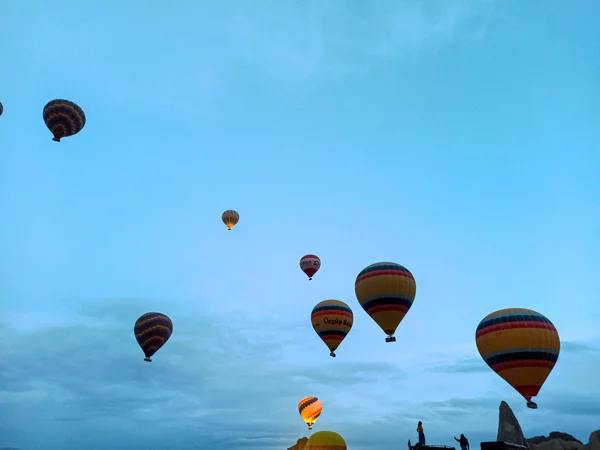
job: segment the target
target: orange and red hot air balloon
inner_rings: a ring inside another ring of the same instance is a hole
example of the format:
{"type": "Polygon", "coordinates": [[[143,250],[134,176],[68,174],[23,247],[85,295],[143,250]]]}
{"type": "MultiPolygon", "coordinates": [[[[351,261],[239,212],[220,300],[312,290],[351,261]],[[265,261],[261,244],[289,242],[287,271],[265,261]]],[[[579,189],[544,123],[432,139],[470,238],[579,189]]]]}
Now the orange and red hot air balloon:
{"type": "Polygon", "coordinates": [[[300,261],[300,267],[303,272],[309,277],[309,280],[312,280],[312,278],[320,268],[321,264],[320,258],[317,255],[309,254],[302,257],[300,261]]]}
{"type": "Polygon", "coordinates": [[[173,325],[171,319],[167,316],[161,313],[154,312],[150,312],[142,315],[136,322],[134,327],[134,331],[136,339],[143,351],[145,356],[144,361],[151,362],[151,357],[167,342],[171,335],[173,330],[173,325]]]}
{"type": "Polygon", "coordinates": [[[560,337],[555,327],[549,319],[537,312],[529,309],[517,308],[510,308],[494,312],[485,317],[478,326],[476,332],[476,343],[479,353],[488,366],[525,398],[529,408],[537,409],[537,404],[532,401],[532,397],[536,397],[557,362],[560,351],[560,337]]]}
{"type": "Polygon", "coordinates": [[[309,430],[312,430],[312,427],[317,420],[321,414],[322,410],[322,403],[318,398],[313,396],[303,398],[299,403],[298,406],[299,413],[307,425],[309,430]]]}

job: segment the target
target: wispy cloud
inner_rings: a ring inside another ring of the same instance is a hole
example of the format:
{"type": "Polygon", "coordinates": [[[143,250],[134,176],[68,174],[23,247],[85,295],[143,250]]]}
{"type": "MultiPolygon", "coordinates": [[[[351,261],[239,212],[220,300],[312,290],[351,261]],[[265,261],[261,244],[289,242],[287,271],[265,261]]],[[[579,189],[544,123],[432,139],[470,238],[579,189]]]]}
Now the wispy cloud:
{"type": "Polygon", "coordinates": [[[392,2],[381,0],[353,3],[336,0],[321,2],[314,0],[303,0],[296,2],[283,2],[267,1],[237,4],[227,8],[224,33],[231,52],[235,58],[271,75],[279,77],[304,78],[317,76],[326,78],[349,74],[364,73],[368,66],[379,61],[395,61],[428,46],[436,46],[458,36],[482,36],[481,19],[476,26],[470,20],[494,13],[494,2],[482,0],[433,0],[426,2],[411,0],[392,2]]]}

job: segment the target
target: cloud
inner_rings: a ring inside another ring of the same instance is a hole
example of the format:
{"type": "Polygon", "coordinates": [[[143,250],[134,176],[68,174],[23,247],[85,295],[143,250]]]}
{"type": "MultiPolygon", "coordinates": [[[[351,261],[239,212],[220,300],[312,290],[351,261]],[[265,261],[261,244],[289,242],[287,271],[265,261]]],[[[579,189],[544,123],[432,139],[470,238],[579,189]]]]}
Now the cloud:
{"type": "Polygon", "coordinates": [[[561,354],[568,354],[589,353],[596,353],[600,352],[600,348],[594,346],[589,343],[576,342],[562,341],[561,344],[561,354]]]}
{"type": "MultiPolygon", "coordinates": [[[[0,331],[4,337],[3,369],[0,373],[0,408],[8,414],[0,429],[14,427],[24,419],[46,437],[73,427],[69,424],[77,423],[76,434],[100,427],[112,430],[111,435],[137,439],[141,442],[174,432],[182,442],[211,442],[233,448],[260,445],[264,447],[283,448],[282,442],[293,443],[304,429],[295,407],[301,397],[315,390],[326,395],[340,388],[356,392],[329,400],[330,410],[335,410],[337,404],[356,403],[364,389],[380,377],[403,377],[392,364],[380,363],[357,363],[340,361],[325,367],[301,362],[282,364],[281,360],[289,349],[286,338],[274,340],[259,322],[208,316],[188,317],[175,311],[169,315],[174,321],[174,335],[149,363],[145,363],[133,335],[133,321],[149,308],[141,300],[102,302],[78,308],[82,323],[57,325],[36,330],[18,330],[6,324],[1,325],[0,331]]],[[[338,418],[351,422],[353,415],[340,412],[338,418]]],[[[109,444],[105,441],[87,445],[105,447],[109,444]]],[[[29,436],[34,441],[41,437],[29,436]]]]}
{"type": "Polygon", "coordinates": [[[458,373],[486,373],[490,371],[490,369],[481,358],[468,358],[458,362],[449,364],[441,365],[436,365],[428,370],[435,372],[458,373]]]}
{"type": "Polygon", "coordinates": [[[237,3],[224,11],[224,33],[229,51],[237,59],[273,76],[306,79],[317,75],[326,78],[365,73],[367,66],[378,61],[396,61],[410,54],[455,38],[462,26],[466,27],[461,35],[479,38],[485,34],[481,27],[486,21],[481,17],[488,17],[495,12],[495,2],[482,0],[433,0],[426,2],[411,0],[396,2],[377,0],[356,4],[339,0],[318,1],[314,0],[304,0],[296,2],[263,1],[248,3],[237,3]]]}

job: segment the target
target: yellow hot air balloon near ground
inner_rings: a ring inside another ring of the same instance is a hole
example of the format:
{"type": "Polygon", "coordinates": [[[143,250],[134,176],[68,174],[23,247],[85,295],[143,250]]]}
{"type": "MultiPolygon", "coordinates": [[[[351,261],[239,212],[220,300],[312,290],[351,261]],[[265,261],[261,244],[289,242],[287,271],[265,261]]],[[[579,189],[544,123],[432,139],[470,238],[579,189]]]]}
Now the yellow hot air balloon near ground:
{"type": "Polygon", "coordinates": [[[476,336],[476,345],[481,356],[491,369],[507,382],[526,399],[528,408],[537,409],[537,404],[531,400],[540,390],[558,360],[560,349],[560,338],[554,325],[545,317],[536,311],[520,308],[510,308],[497,311],[486,316],[477,327],[476,336]]]}
{"type": "Polygon", "coordinates": [[[355,287],[356,298],[367,313],[387,335],[386,342],[395,342],[397,338],[393,336],[397,328],[411,307],[416,295],[416,282],[410,271],[401,265],[391,262],[379,262],[371,265],[362,270],[356,278],[355,287]]]}
{"type": "Polygon", "coordinates": [[[231,230],[239,221],[239,215],[237,211],[233,210],[226,210],[222,215],[222,219],[223,223],[227,226],[228,230],[231,230]]]}
{"type": "Polygon", "coordinates": [[[317,398],[313,396],[309,396],[304,398],[299,402],[298,407],[299,412],[302,418],[305,422],[310,430],[319,417],[322,411],[322,405],[321,401],[317,398]]]}
{"type": "Polygon", "coordinates": [[[342,436],[337,433],[330,431],[320,431],[313,434],[307,441],[305,449],[308,450],[347,450],[347,446],[345,441],[342,436]]]}

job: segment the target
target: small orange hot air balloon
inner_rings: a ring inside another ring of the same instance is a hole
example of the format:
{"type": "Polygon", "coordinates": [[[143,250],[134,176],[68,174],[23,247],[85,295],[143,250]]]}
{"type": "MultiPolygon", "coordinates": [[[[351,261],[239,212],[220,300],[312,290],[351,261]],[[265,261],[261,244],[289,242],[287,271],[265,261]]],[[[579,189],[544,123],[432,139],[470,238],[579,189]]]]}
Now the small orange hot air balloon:
{"type": "Polygon", "coordinates": [[[347,304],[341,301],[332,299],[325,300],[317,304],[314,308],[311,315],[311,319],[314,330],[327,346],[330,350],[330,356],[335,357],[335,351],[347,335],[351,329],[353,324],[353,312],[347,304]]]}
{"type": "Polygon", "coordinates": [[[304,398],[299,402],[298,407],[300,415],[307,425],[310,431],[322,412],[322,405],[321,401],[317,398],[313,396],[309,396],[304,398]]]}
{"type": "Polygon", "coordinates": [[[222,219],[223,223],[227,226],[228,230],[231,230],[239,221],[239,215],[237,211],[233,210],[226,210],[222,215],[222,219]]]}
{"type": "Polygon", "coordinates": [[[560,351],[560,337],[552,322],[541,314],[532,310],[521,308],[510,308],[494,312],[485,317],[478,326],[476,332],[476,345],[481,356],[490,368],[509,384],[526,399],[528,408],[537,409],[537,405],[531,398],[537,396],[541,388],[557,362],[560,351]]]}

